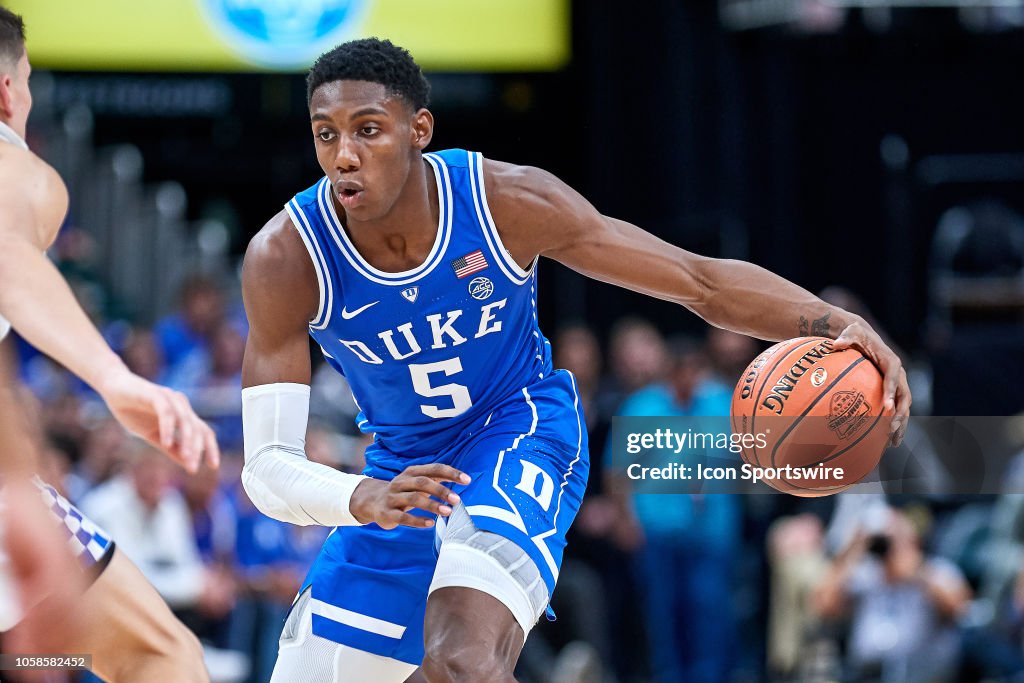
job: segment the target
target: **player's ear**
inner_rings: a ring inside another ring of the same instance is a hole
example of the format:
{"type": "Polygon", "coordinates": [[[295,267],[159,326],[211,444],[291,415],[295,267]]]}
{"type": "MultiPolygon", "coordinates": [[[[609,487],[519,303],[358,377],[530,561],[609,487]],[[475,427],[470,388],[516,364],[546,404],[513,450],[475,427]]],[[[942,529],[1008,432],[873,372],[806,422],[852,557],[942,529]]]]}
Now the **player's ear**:
{"type": "Polygon", "coordinates": [[[10,74],[5,72],[0,72],[0,110],[6,117],[10,118],[13,114],[11,85],[12,87],[12,78],[10,74]]]}
{"type": "Polygon", "coordinates": [[[425,149],[429,144],[432,138],[434,124],[434,120],[430,111],[425,108],[422,108],[414,114],[412,129],[413,145],[419,150],[425,149]]]}

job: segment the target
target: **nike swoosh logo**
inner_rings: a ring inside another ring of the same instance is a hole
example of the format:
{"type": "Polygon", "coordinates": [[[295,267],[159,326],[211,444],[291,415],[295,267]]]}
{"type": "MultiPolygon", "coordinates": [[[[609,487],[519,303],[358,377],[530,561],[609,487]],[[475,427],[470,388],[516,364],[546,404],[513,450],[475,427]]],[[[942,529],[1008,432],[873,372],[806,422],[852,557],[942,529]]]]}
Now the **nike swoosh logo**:
{"type": "Polygon", "coordinates": [[[343,319],[348,320],[354,318],[361,313],[367,309],[379,303],[379,301],[374,301],[372,302],[352,311],[347,311],[344,306],[341,313],[343,319]]]}

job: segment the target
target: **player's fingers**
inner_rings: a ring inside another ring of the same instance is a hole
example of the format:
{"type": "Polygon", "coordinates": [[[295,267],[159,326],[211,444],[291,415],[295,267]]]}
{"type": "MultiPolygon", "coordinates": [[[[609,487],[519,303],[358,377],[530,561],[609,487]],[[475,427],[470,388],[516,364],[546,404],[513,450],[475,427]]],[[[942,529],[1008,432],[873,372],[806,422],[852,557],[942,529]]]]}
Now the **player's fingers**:
{"type": "Polygon", "coordinates": [[[168,451],[174,447],[175,417],[174,411],[170,401],[164,395],[159,395],[153,403],[153,408],[157,417],[159,436],[159,446],[168,451]]]}
{"type": "Polygon", "coordinates": [[[429,528],[433,527],[435,523],[433,519],[419,516],[404,512],[396,512],[392,519],[397,525],[419,528],[429,528]]]}
{"type": "Polygon", "coordinates": [[[902,442],[908,425],[912,401],[912,397],[907,379],[905,369],[901,367],[900,370],[898,384],[896,392],[896,398],[895,409],[896,413],[895,426],[893,430],[891,442],[893,446],[899,446],[902,442]]]}
{"type": "Polygon", "coordinates": [[[468,475],[453,467],[445,464],[437,463],[432,464],[412,466],[404,470],[409,474],[417,476],[424,476],[429,477],[438,481],[450,481],[455,483],[464,484],[470,483],[471,479],[468,475]]]}
{"type": "Polygon", "coordinates": [[[864,346],[864,336],[862,331],[856,324],[847,326],[837,338],[832,343],[833,349],[837,350],[841,350],[854,347],[861,348],[864,346]]]}
{"type": "Polygon", "coordinates": [[[194,473],[198,468],[198,459],[196,451],[194,416],[186,397],[181,392],[171,391],[170,396],[175,412],[175,424],[177,431],[177,450],[181,463],[189,473],[194,473]]]}
{"type": "Polygon", "coordinates": [[[207,433],[206,435],[207,426],[197,417],[192,416],[190,420],[193,424],[193,440],[192,451],[194,455],[197,470],[202,463],[204,450],[205,450],[207,433]]]}
{"type": "Polygon", "coordinates": [[[451,506],[444,504],[425,494],[417,492],[411,492],[406,494],[405,503],[403,507],[405,511],[414,508],[426,511],[436,515],[447,516],[451,514],[452,510],[451,506]]]}
{"type": "Polygon", "coordinates": [[[410,476],[406,475],[398,478],[393,482],[394,490],[402,492],[421,492],[425,494],[456,505],[461,501],[460,497],[445,486],[439,482],[425,475],[417,476],[410,476]]]}
{"type": "Polygon", "coordinates": [[[215,433],[207,424],[202,423],[203,441],[203,456],[208,466],[214,469],[219,468],[220,462],[220,452],[215,433]]]}
{"type": "Polygon", "coordinates": [[[896,395],[900,380],[904,376],[902,365],[898,358],[893,354],[887,354],[881,358],[877,364],[884,374],[883,385],[883,407],[887,410],[896,410],[896,395]]]}

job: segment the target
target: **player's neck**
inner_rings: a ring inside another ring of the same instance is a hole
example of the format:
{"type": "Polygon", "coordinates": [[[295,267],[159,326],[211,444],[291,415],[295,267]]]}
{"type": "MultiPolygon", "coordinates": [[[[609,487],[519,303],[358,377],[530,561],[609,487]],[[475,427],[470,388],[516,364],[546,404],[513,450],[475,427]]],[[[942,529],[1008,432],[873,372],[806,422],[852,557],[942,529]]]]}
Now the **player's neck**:
{"type": "Polygon", "coordinates": [[[10,122],[0,119],[0,140],[13,144],[27,150],[27,145],[24,139],[24,134],[11,127],[10,122]]]}
{"type": "Polygon", "coordinates": [[[370,220],[360,221],[340,212],[346,231],[361,255],[372,265],[384,271],[399,272],[419,265],[428,255],[437,235],[440,208],[438,199],[436,181],[425,160],[420,160],[412,165],[409,175],[399,196],[386,214],[370,220]]]}

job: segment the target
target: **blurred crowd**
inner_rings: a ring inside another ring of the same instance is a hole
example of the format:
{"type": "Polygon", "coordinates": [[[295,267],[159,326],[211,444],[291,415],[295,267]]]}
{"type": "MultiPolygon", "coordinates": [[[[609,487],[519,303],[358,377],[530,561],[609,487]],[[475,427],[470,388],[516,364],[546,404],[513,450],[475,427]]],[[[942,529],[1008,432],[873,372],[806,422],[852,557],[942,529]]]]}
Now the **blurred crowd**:
{"type": "MultiPolygon", "coordinates": [[[[894,493],[879,485],[860,492],[810,500],[780,495],[638,494],[611,464],[609,434],[614,415],[727,415],[735,381],[764,345],[746,337],[711,328],[696,336],[666,338],[650,321],[628,318],[601,334],[580,323],[551,330],[556,366],[575,372],[590,432],[592,464],[588,492],[572,530],[561,577],[552,604],[558,620],[541,622],[525,646],[517,676],[525,683],[710,683],[732,681],[876,681],[917,683],[967,680],[1024,681],[1024,499],[1017,495],[953,496],[940,492],[943,473],[923,455],[890,454],[885,460],[918,466],[917,488],[894,493]]],[[[329,529],[288,525],[258,514],[242,489],[241,371],[246,327],[236,283],[198,274],[183,281],[175,311],[145,327],[126,321],[76,255],[83,252],[74,228],[62,237],[54,256],[115,347],[135,372],[183,391],[217,432],[224,455],[221,471],[186,475],[119,428],[89,389],[23,343],[18,349],[27,404],[35,406],[44,447],[43,477],[107,529],[180,617],[215,652],[234,653],[244,664],[220,680],[268,681],[276,654],[276,640],[292,599],[329,529]]],[[[355,408],[343,377],[322,365],[315,370],[307,455],[312,459],[350,472],[360,472],[366,439],[354,426],[355,408]]],[[[851,292],[830,288],[822,297],[868,316],[851,292]]]]}

